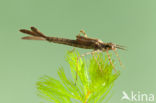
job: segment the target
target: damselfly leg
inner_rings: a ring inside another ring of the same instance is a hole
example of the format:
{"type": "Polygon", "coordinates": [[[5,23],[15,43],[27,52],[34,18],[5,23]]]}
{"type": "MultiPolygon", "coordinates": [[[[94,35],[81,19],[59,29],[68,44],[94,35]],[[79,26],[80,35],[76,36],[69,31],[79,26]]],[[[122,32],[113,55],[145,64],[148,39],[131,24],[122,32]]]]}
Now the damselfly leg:
{"type": "Polygon", "coordinates": [[[117,52],[115,51],[117,50],[113,50],[116,56],[117,57],[121,67],[124,68],[125,68],[121,61],[119,56],[117,52]]]}
{"type": "Polygon", "coordinates": [[[108,50],[106,50],[106,51],[109,61],[113,68],[116,73],[117,71],[115,68],[114,64],[113,64],[110,56],[108,50]]]}
{"type": "Polygon", "coordinates": [[[87,37],[87,35],[84,30],[80,30],[80,33],[78,35],[79,37],[81,33],[85,36],[83,37],[87,37]]]}

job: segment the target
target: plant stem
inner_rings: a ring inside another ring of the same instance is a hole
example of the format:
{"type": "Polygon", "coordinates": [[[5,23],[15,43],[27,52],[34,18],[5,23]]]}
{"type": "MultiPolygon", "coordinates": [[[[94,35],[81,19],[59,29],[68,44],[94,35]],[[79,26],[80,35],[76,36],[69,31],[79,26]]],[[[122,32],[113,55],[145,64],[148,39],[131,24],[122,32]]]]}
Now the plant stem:
{"type": "Polygon", "coordinates": [[[87,103],[87,100],[89,96],[89,95],[92,93],[88,90],[87,94],[86,94],[84,103],[87,103]]]}

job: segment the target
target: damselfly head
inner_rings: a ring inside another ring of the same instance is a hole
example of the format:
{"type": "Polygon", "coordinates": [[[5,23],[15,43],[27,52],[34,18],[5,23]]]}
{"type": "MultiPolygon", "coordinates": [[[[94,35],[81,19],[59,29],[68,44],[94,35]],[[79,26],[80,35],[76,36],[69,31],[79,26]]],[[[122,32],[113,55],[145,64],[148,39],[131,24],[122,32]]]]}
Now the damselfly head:
{"type": "Polygon", "coordinates": [[[107,43],[103,45],[105,49],[110,50],[115,50],[119,49],[126,50],[124,47],[124,46],[119,45],[111,43],[107,43]]]}
{"type": "Polygon", "coordinates": [[[111,43],[107,43],[107,44],[109,48],[109,50],[116,50],[117,48],[116,49],[116,44],[111,43]]]}
{"type": "Polygon", "coordinates": [[[107,50],[116,50],[116,45],[112,43],[102,43],[102,49],[107,50]]]}

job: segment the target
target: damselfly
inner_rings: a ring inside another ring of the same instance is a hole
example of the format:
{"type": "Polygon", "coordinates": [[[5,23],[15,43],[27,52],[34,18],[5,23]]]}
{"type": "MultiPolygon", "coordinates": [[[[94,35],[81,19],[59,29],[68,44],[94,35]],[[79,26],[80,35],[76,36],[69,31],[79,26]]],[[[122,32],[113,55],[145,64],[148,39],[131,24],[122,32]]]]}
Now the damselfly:
{"type": "MultiPolygon", "coordinates": [[[[98,39],[92,38],[87,37],[87,35],[82,29],[80,32],[76,37],[76,39],[74,40],[64,38],[52,37],[47,36],[40,32],[37,28],[33,27],[31,27],[31,30],[21,29],[20,32],[31,35],[32,36],[27,36],[22,38],[22,39],[33,40],[44,40],[50,42],[61,44],[67,45],[80,48],[88,49],[92,49],[92,51],[81,55],[77,58],[77,62],[78,60],[78,59],[84,56],[89,54],[93,54],[97,52],[105,52],[107,53],[110,64],[113,66],[115,73],[116,71],[114,64],[113,64],[110,56],[108,51],[111,50],[113,50],[115,53],[119,61],[121,66],[122,66],[122,64],[119,57],[117,52],[115,51],[118,49],[120,49],[125,50],[124,46],[119,45],[112,43],[105,43],[98,39]],[[85,35],[83,36],[79,35],[82,34],[81,33],[85,35]]],[[[77,81],[77,77],[76,75],[76,79],[77,81]]],[[[76,71],[78,71],[77,69],[76,71]]]]}

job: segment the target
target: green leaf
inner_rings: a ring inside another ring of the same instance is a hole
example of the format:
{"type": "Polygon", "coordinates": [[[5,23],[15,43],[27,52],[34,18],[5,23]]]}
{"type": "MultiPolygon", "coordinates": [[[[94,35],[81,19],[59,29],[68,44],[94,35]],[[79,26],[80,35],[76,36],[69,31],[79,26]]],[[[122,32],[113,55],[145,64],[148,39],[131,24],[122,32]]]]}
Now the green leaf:
{"type": "Polygon", "coordinates": [[[113,71],[113,67],[109,62],[107,55],[104,55],[104,53],[95,54],[86,60],[85,58],[80,58],[78,59],[79,54],[76,50],[76,52],[68,52],[67,55],[66,60],[69,64],[71,72],[71,78],[69,80],[65,74],[63,67],[58,68],[58,74],[61,81],[55,79],[49,76],[45,76],[41,77],[39,81],[37,83],[38,95],[47,100],[51,102],[58,103],[72,103],[73,100],[74,102],[74,103],[79,101],[83,103],[102,103],[107,97],[111,91],[114,85],[114,81],[119,77],[120,73],[118,70],[115,74],[113,71]],[[76,79],[76,73],[78,76],[77,82],[76,79]]]}

